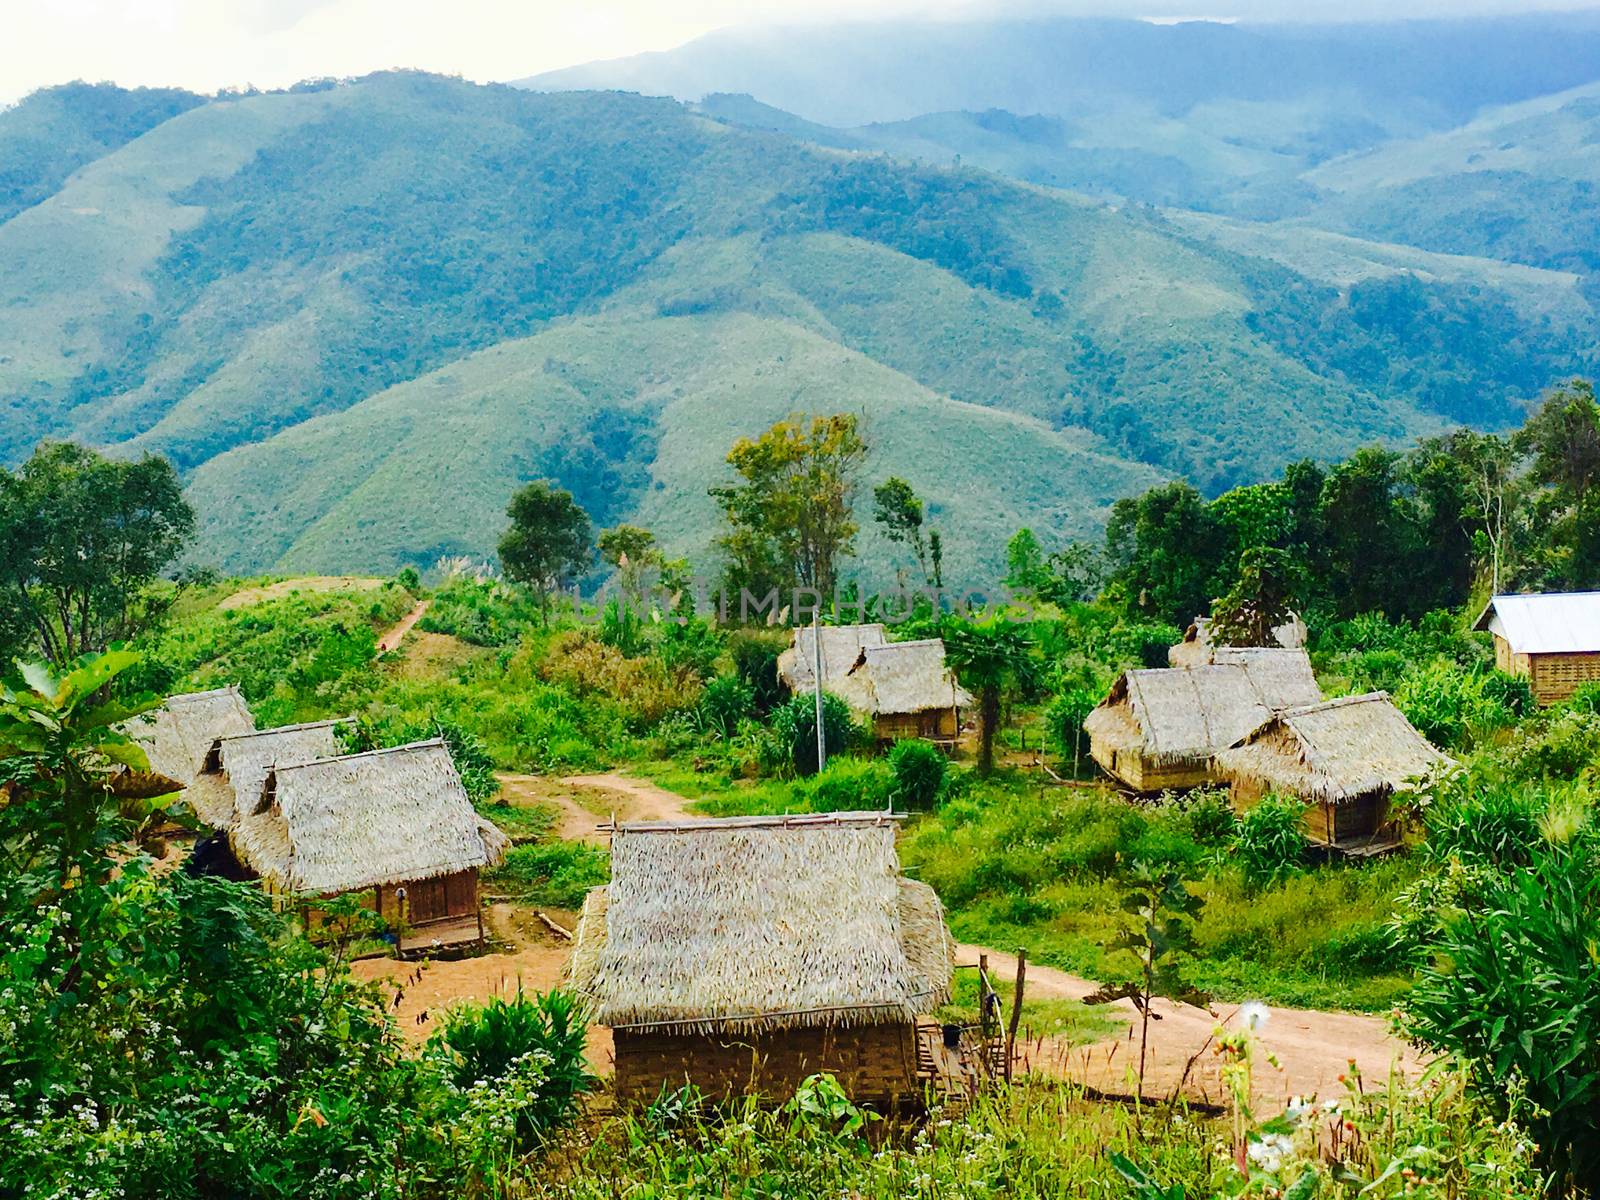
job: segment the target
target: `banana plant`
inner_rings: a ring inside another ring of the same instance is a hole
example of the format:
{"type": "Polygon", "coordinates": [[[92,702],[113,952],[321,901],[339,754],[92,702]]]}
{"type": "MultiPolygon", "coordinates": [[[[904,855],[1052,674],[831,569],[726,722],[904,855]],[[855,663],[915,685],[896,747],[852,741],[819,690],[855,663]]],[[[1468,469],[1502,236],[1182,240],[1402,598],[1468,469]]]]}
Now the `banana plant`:
{"type": "Polygon", "coordinates": [[[124,729],[125,723],[160,704],[153,695],[127,700],[107,699],[110,683],[141,659],[135,652],[115,646],[105,652],[79,657],[59,673],[38,662],[18,662],[14,674],[0,681],[0,845],[9,873],[31,876],[47,870],[51,877],[45,891],[65,890],[87,876],[107,876],[114,865],[113,847],[154,814],[166,810],[177,797],[180,785],[153,772],[145,752],[124,729]]]}

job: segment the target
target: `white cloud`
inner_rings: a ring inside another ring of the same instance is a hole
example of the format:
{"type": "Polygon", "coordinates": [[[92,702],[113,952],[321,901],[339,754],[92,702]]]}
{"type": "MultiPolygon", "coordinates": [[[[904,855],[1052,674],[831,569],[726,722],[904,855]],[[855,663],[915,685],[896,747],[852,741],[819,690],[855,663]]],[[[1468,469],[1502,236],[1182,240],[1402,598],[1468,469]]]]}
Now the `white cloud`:
{"type": "MultiPolygon", "coordinates": [[[[206,92],[229,86],[281,87],[307,77],[352,75],[394,66],[418,67],[482,80],[511,79],[566,65],[676,46],[713,29],[730,25],[913,15],[953,17],[995,7],[991,0],[648,0],[0,0],[0,104],[40,87],[77,78],[135,85],[179,85],[206,92]]],[[[1021,0],[1032,10],[1121,12],[1130,15],[1218,15],[1217,0],[1152,5],[1148,0],[1021,0]]],[[[1352,14],[1352,0],[1238,0],[1223,6],[1247,17],[1278,13],[1329,18],[1352,14]]],[[[1408,0],[1406,11],[1449,12],[1507,11],[1532,7],[1537,0],[1408,0]]],[[[1389,0],[1354,0],[1369,15],[1394,15],[1397,6],[1389,0]]],[[[1553,0],[1577,8],[1595,0],[1553,0]]]]}

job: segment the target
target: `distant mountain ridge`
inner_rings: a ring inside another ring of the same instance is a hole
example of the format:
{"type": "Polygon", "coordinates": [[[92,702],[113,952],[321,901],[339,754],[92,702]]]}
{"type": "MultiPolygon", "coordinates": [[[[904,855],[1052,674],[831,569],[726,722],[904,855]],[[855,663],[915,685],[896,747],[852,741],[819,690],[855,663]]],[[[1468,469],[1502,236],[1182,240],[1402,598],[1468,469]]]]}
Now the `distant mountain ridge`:
{"type": "MultiPolygon", "coordinates": [[[[674,102],[610,93],[543,93],[395,72],[337,85],[195,103],[143,132],[36,175],[38,196],[0,226],[0,461],[18,462],[41,437],[74,437],[127,452],[159,450],[181,466],[201,515],[200,558],[234,570],[379,570],[492,551],[511,489],[541,476],[570,487],[599,523],[641,520],[705,564],[717,522],[705,488],[723,477],[727,446],[790,411],[858,411],[874,449],[868,474],[903,473],[929,501],[955,580],[997,578],[1007,535],[1028,523],[1050,542],[1097,532],[1113,500],[1179,473],[1210,491],[1266,476],[1292,457],[1332,457],[1373,439],[1397,441],[1462,420],[1493,427],[1518,419],[1520,401],[1590,360],[1595,316],[1575,274],[1434,254],[1282,225],[1258,240],[1244,224],[1091,201],[973,170],[920,165],[743,127],[674,102]]],[[[42,121],[32,100],[0,114],[0,145],[19,121],[42,121]]],[[[88,89],[115,112],[130,99],[88,89]]]]}

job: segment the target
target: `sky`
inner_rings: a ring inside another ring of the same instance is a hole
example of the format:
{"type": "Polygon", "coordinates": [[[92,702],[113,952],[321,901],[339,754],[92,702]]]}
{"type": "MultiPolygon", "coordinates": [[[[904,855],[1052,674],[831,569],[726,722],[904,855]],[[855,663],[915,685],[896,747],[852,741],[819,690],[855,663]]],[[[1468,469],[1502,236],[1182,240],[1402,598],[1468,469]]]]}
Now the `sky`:
{"type": "MultiPolygon", "coordinates": [[[[392,67],[413,67],[460,75],[476,81],[508,80],[587,61],[671,48],[712,30],[738,24],[778,24],[908,16],[955,20],[995,10],[984,0],[0,0],[0,105],[42,86],[78,79],[137,85],[175,85],[205,92],[236,86],[281,87],[309,77],[354,75],[392,67]]],[[[1201,0],[1020,0],[1030,11],[1087,12],[1158,18],[1178,16],[1322,19],[1515,12],[1598,7],[1600,0],[1201,0]]]]}

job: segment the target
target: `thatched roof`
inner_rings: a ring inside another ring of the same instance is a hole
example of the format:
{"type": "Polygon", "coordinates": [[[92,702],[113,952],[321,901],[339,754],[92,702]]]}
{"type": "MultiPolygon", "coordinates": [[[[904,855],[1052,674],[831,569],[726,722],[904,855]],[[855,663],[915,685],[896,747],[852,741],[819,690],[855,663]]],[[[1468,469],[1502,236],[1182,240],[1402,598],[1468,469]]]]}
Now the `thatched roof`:
{"type": "Polygon", "coordinates": [[[1387,793],[1439,764],[1451,761],[1417,731],[1383,691],[1289,709],[1258,728],[1233,747],[1218,753],[1215,760],[1227,778],[1255,780],[1264,790],[1291,794],[1314,800],[1337,803],[1375,792],[1387,793]]]}
{"type": "Polygon", "coordinates": [[[1515,654],[1600,653],[1600,592],[1592,592],[1513,595],[1498,595],[1492,598],[1475,623],[1474,629],[1493,632],[1507,641],[1515,654]]]}
{"type": "Polygon", "coordinates": [[[946,1000],[953,968],[953,948],[937,897],[928,886],[901,878],[894,842],[897,824],[885,814],[846,813],[786,818],[742,818],[617,826],[612,837],[612,882],[589,893],[578,929],[570,972],[573,985],[596,1005],[596,1021],[607,1026],[702,1032],[751,1032],[821,1025],[852,1025],[912,1020],[946,1000]]]}
{"type": "MultiPolygon", "coordinates": [[[[1185,631],[1182,640],[1168,649],[1168,662],[1171,667],[1191,667],[1222,660],[1216,657],[1217,646],[1212,637],[1212,621],[1210,617],[1197,616],[1185,631]]],[[[1288,620],[1272,629],[1275,648],[1286,649],[1302,649],[1308,640],[1308,629],[1298,614],[1291,613],[1288,620]]]]}
{"type": "Polygon", "coordinates": [[[275,768],[266,775],[257,809],[229,834],[239,859],[281,890],[322,895],[361,890],[378,885],[395,885],[488,866],[500,860],[508,843],[504,834],[475,813],[442,739],[275,768]]]}
{"type": "Polygon", "coordinates": [[[1153,763],[1167,765],[1206,759],[1250,732],[1282,708],[1321,700],[1305,651],[1277,650],[1236,651],[1235,661],[1184,668],[1165,668],[1125,671],[1106,698],[1086,719],[1084,727],[1091,737],[1110,745],[1135,749],[1153,763]]]}
{"type": "Polygon", "coordinates": [[[336,733],[340,720],[325,720],[215,738],[200,770],[184,797],[201,820],[216,830],[231,829],[245,808],[253,809],[258,805],[265,780],[272,767],[300,764],[337,756],[342,748],[336,733]]]}
{"type": "Polygon", "coordinates": [[[944,642],[935,638],[865,647],[843,684],[840,693],[851,705],[872,716],[910,714],[971,704],[971,697],[957,682],[946,664],[944,642]]]}
{"type": "Polygon", "coordinates": [[[152,771],[188,787],[199,771],[207,753],[217,737],[251,731],[256,727],[253,717],[238,687],[229,687],[168,697],[161,707],[128,722],[127,731],[146,751],[152,771]]]}
{"type": "MultiPolygon", "coordinates": [[[[846,677],[859,660],[864,647],[884,645],[887,641],[885,625],[875,624],[820,627],[823,685],[825,690],[842,695],[848,686],[846,677]]],[[[791,645],[778,655],[777,666],[778,679],[793,693],[809,692],[814,686],[814,658],[817,642],[817,627],[803,626],[793,629],[791,645]]]]}

